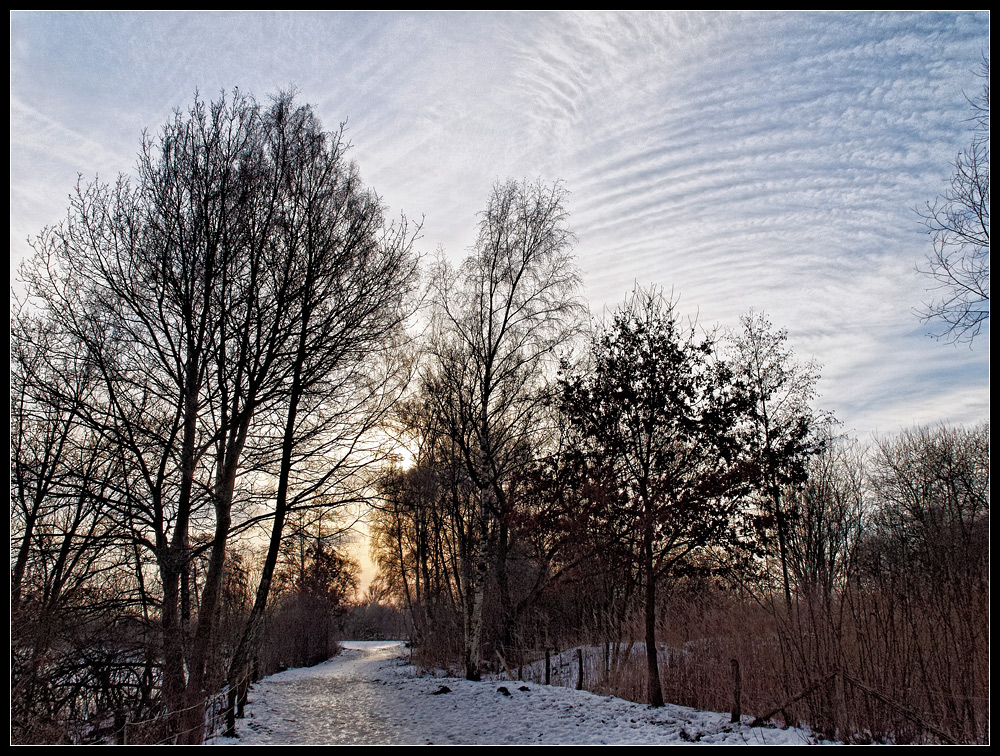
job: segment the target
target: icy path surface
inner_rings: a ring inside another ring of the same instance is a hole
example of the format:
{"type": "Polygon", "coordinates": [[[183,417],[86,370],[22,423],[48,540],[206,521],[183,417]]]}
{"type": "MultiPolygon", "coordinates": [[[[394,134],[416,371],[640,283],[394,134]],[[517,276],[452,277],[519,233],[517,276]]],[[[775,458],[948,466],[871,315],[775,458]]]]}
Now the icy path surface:
{"type": "Polygon", "coordinates": [[[730,724],[728,715],[669,705],[658,709],[612,697],[533,683],[497,681],[470,682],[462,679],[422,676],[405,661],[406,650],[400,642],[354,642],[343,642],[341,654],[320,665],[278,673],[253,685],[244,719],[237,722],[238,738],[214,738],[216,744],[659,744],[693,742],[712,744],[802,744],[816,741],[806,730],[757,728],[730,724]],[[502,685],[511,695],[497,692],[502,685]],[[435,693],[446,686],[451,692],[435,693]]]}

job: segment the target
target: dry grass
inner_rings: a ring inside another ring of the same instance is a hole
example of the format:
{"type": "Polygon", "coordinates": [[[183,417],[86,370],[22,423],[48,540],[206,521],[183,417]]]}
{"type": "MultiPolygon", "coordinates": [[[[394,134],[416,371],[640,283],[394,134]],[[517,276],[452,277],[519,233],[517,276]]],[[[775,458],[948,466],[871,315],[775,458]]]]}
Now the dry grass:
{"type": "MultiPolygon", "coordinates": [[[[775,714],[774,720],[791,725],[804,724],[829,737],[854,742],[932,743],[950,740],[968,743],[988,743],[988,648],[985,616],[977,640],[970,629],[978,625],[963,618],[957,606],[949,620],[937,615],[928,603],[919,611],[907,612],[895,599],[855,598],[855,606],[811,606],[802,601],[792,612],[772,610],[728,594],[691,596],[672,602],[660,617],[660,672],[665,701],[704,710],[731,711],[734,702],[732,659],[740,662],[743,715],[756,716],[768,713],[838,670],[846,674],[839,686],[834,678],[775,714]],[[967,631],[957,646],[948,639],[958,640],[963,628],[967,631]]],[[[588,688],[636,701],[645,700],[645,656],[634,653],[613,664],[588,688]]]]}

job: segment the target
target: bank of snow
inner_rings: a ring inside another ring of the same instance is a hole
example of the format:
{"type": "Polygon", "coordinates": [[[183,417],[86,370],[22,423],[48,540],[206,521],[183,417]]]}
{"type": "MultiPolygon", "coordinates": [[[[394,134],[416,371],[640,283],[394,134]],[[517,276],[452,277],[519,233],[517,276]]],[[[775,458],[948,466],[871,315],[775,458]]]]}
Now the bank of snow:
{"type": "Polygon", "coordinates": [[[238,738],[214,738],[217,744],[663,744],[687,742],[714,744],[800,744],[817,742],[813,734],[803,729],[750,728],[747,723],[731,724],[729,715],[669,705],[657,709],[616,698],[562,687],[506,681],[471,682],[459,678],[422,676],[406,660],[402,642],[354,642],[343,642],[341,654],[315,667],[290,670],[267,678],[253,685],[244,719],[237,722],[238,738]]]}

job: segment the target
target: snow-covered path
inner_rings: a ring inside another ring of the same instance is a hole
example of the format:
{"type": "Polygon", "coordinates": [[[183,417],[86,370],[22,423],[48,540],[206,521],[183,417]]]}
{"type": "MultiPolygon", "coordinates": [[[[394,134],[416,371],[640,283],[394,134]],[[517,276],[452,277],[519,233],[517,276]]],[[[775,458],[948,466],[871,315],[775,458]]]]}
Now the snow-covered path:
{"type": "MultiPolygon", "coordinates": [[[[393,667],[402,650],[400,642],[359,643],[344,643],[342,652],[332,659],[315,667],[295,669],[273,675],[255,684],[251,691],[245,719],[238,723],[239,742],[282,744],[370,744],[411,742],[392,716],[399,707],[398,694],[404,692],[384,679],[383,667],[393,667]]],[[[220,738],[218,742],[233,742],[220,738]]]]}
{"type": "Polygon", "coordinates": [[[502,681],[471,682],[456,678],[422,677],[404,660],[405,650],[401,642],[354,642],[343,642],[341,654],[316,667],[288,670],[255,683],[250,694],[246,718],[237,722],[238,739],[215,738],[217,744],[658,744],[685,742],[744,744],[816,742],[808,731],[754,728],[730,724],[728,715],[669,705],[658,709],[610,697],[554,686],[502,681]],[[497,691],[502,685],[510,695],[497,691]],[[437,693],[445,685],[450,692],[437,693]]]}

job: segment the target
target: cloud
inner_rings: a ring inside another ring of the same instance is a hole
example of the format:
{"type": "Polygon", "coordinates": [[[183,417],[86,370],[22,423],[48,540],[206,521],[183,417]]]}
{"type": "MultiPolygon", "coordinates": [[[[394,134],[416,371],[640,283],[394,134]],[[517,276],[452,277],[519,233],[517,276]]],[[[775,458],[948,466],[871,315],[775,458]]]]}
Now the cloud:
{"type": "Polygon", "coordinates": [[[12,14],[11,55],[12,237],[54,219],[77,172],[106,174],[132,166],[141,127],[158,128],[172,108],[187,105],[197,87],[206,98],[237,85],[261,98],[294,82],[330,128],[345,120],[362,174],[393,210],[424,218],[424,252],[443,245],[454,260],[465,254],[493,181],[507,177],[565,181],[579,258],[594,311],[617,304],[636,281],[675,289],[684,312],[698,310],[703,322],[731,325],[749,308],[765,309],[801,354],[825,363],[824,400],[858,431],[909,423],[914,418],[964,417],[988,407],[988,342],[967,355],[925,338],[913,312],[924,292],[913,270],[929,244],[912,209],[939,193],[967,136],[965,93],[979,89],[976,69],[989,41],[989,13],[601,13],[316,13],[12,14]]]}

